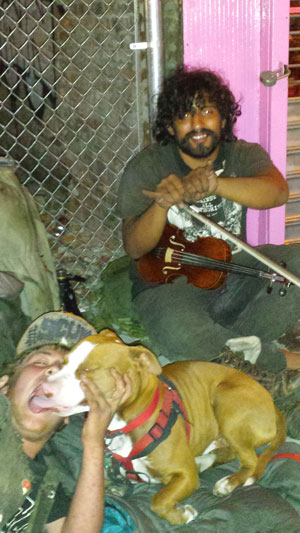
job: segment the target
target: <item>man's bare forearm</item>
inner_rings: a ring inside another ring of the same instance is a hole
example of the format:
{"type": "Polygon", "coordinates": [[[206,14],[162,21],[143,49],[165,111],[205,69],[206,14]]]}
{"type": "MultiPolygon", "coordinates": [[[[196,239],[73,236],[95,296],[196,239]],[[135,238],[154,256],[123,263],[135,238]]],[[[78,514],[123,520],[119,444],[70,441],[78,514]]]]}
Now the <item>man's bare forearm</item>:
{"type": "Polygon", "coordinates": [[[218,178],[218,184],[215,194],[254,209],[267,209],[283,205],[287,201],[289,193],[287,183],[277,169],[274,166],[270,171],[265,174],[248,178],[218,178]]]}
{"type": "Polygon", "coordinates": [[[181,204],[184,194],[184,188],[181,179],[174,174],[170,174],[159,183],[154,191],[142,190],[143,194],[153,200],[153,204],[139,217],[134,217],[126,219],[123,226],[123,239],[124,247],[128,254],[132,258],[137,259],[149,252],[158,244],[167,220],[167,212],[171,206],[181,204]]]}
{"type": "Polygon", "coordinates": [[[129,256],[135,259],[139,258],[147,253],[155,247],[159,241],[166,223],[168,210],[161,207],[156,203],[153,203],[149,209],[140,217],[134,217],[126,219],[123,224],[123,237],[124,247],[129,256]]]}
{"type": "Polygon", "coordinates": [[[274,165],[270,165],[270,167],[253,177],[242,177],[228,178],[218,177],[211,171],[209,166],[196,168],[181,180],[173,174],[163,179],[154,191],[142,191],[149,197],[153,199],[153,203],[148,210],[139,217],[134,217],[126,219],[123,224],[123,236],[124,248],[130,257],[137,259],[144,255],[153,249],[159,241],[166,223],[168,209],[173,205],[180,205],[182,201],[195,202],[210,194],[214,194],[254,209],[267,209],[279,206],[285,203],[288,198],[288,187],[282,175],[274,165]]]}
{"type": "Polygon", "coordinates": [[[94,445],[92,449],[84,449],[83,455],[82,466],[68,516],[63,524],[62,533],[99,533],[102,529],[104,509],[104,445],[100,444],[98,449],[94,445]]]}

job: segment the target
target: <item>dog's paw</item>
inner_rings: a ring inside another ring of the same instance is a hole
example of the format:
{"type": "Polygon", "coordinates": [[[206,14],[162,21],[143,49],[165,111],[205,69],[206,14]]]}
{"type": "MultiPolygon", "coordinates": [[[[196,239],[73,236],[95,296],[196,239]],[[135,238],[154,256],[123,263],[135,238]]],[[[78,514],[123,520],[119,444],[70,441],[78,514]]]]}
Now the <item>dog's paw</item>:
{"type": "Polygon", "coordinates": [[[186,505],[178,505],[177,504],[176,509],[180,511],[185,519],[185,523],[188,523],[195,519],[197,517],[198,513],[195,508],[188,504],[184,504],[186,505]]]}
{"type": "Polygon", "coordinates": [[[256,481],[256,479],[255,478],[251,476],[251,477],[248,478],[243,485],[245,487],[253,485],[256,481]]]}
{"type": "Polygon", "coordinates": [[[234,490],[234,486],[232,486],[230,482],[230,477],[232,476],[227,476],[223,478],[222,478],[216,483],[212,493],[216,496],[224,496],[228,495],[234,490]]]}
{"type": "Polygon", "coordinates": [[[201,456],[196,457],[195,460],[197,467],[199,472],[202,472],[206,470],[212,466],[214,464],[216,457],[215,453],[212,452],[201,456]]]}

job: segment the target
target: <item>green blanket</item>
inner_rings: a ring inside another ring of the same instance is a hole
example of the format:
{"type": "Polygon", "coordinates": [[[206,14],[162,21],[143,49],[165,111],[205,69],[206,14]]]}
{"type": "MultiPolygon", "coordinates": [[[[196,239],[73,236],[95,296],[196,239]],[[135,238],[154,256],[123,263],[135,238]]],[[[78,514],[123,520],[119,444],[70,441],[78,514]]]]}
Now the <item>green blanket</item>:
{"type": "MultiPolygon", "coordinates": [[[[158,485],[143,483],[134,484],[118,478],[112,479],[110,474],[106,493],[109,498],[122,506],[132,517],[136,525],[136,532],[142,533],[178,531],[183,533],[187,532],[216,533],[283,533],[300,531],[300,462],[288,457],[281,457],[270,462],[259,482],[252,486],[238,488],[230,496],[221,498],[214,496],[212,492],[215,483],[221,478],[237,470],[237,460],[208,470],[200,474],[200,488],[184,502],[193,505],[199,513],[195,521],[183,526],[171,526],[167,521],[160,518],[151,512],[150,505],[151,498],[159,489],[158,485]]],[[[65,488],[69,494],[73,492],[80,467],[81,457],[81,431],[83,420],[82,415],[76,415],[70,418],[70,425],[54,437],[49,444],[49,451],[60,457],[61,473],[65,488]]],[[[300,460],[300,441],[288,441],[278,450],[277,454],[297,454],[290,456],[300,460]]]]}
{"type": "Polygon", "coordinates": [[[144,329],[139,321],[131,301],[131,290],[132,284],[129,275],[129,266],[130,258],[127,256],[123,256],[110,262],[102,273],[97,287],[93,286],[93,290],[92,299],[89,303],[89,308],[85,314],[86,320],[92,324],[98,331],[106,327],[113,329],[127,342],[126,339],[139,341],[150,348],[150,342],[144,329]]]}

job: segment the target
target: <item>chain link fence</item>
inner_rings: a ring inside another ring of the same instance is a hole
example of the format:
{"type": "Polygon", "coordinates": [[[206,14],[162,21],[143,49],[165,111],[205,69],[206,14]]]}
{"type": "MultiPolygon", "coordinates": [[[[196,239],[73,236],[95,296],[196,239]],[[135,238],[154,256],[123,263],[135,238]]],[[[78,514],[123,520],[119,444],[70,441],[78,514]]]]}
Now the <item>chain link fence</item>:
{"type": "Polygon", "coordinates": [[[0,90],[1,110],[0,155],[13,158],[16,165],[16,175],[34,196],[49,234],[50,246],[58,267],[63,267],[69,274],[83,276],[86,281],[76,287],[81,309],[85,310],[89,305],[90,296],[99,282],[100,273],[108,261],[123,254],[120,231],[120,221],[114,211],[117,198],[118,181],[126,163],[149,139],[148,129],[146,57],[143,53],[130,51],[130,43],[144,39],[144,22],[143,3],[139,0],[0,0],[0,90]]]}

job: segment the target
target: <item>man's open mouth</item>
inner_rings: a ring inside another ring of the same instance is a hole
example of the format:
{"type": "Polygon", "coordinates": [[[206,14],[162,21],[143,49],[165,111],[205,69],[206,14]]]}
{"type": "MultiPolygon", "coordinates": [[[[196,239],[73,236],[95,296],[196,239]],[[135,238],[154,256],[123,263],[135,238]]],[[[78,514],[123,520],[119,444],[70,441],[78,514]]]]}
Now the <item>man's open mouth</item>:
{"type": "Polygon", "coordinates": [[[206,133],[202,133],[200,134],[194,134],[191,138],[196,141],[204,141],[202,140],[206,139],[207,135],[206,133]]]}
{"type": "Polygon", "coordinates": [[[53,396],[48,394],[44,392],[41,386],[38,386],[32,393],[29,399],[28,404],[30,410],[34,413],[39,413],[50,410],[60,412],[66,408],[57,404],[54,399],[53,396]]]}

